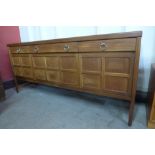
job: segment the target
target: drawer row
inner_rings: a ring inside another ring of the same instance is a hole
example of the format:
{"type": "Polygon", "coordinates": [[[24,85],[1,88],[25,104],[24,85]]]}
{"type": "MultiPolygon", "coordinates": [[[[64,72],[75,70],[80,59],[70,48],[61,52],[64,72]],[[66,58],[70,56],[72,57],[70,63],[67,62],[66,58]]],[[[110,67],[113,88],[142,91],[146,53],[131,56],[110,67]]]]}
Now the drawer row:
{"type": "Polygon", "coordinates": [[[93,52],[112,51],[135,51],[136,45],[136,38],[128,38],[124,39],[119,39],[105,40],[89,41],[77,42],[59,43],[55,43],[49,44],[51,43],[46,44],[30,45],[23,46],[11,47],[10,48],[11,53],[43,53],[62,52],[93,52]]]}

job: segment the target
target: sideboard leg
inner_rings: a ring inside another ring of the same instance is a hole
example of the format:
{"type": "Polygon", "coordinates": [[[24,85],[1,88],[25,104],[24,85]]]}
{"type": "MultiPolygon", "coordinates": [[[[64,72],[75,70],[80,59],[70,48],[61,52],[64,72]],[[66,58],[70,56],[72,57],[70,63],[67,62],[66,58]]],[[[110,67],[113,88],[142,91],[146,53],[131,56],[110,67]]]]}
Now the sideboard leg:
{"type": "Polygon", "coordinates": [[[128,126],[131,126],[132,124],[133,119],[134,107],[134,103],[135,102],[131,101],[129,109],[129,115],[128,122],[128,126]]]}
{"type": "Polygon", "coordinates": [[[16,90],[17,94],[19,92],[19,88],[18,83],[16,78],[14,79],[15,83],[16,90]]]}

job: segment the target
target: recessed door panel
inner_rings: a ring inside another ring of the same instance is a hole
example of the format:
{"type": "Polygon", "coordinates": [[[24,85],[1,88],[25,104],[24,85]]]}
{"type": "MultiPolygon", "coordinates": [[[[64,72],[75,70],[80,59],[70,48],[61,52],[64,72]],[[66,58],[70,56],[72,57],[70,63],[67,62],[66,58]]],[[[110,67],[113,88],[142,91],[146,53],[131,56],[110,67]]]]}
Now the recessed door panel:
{"type": "Polygon", "coordinates": [[[47,79],[48,81],[55,82],[60,82],[60,75],[59,71],[48,70],[47,72],[46,70],[47,79]]]}
{"type": "Polygon", "coordinates": [[[42,56],[34,56],[33,59],[33,67],[38,68],[45,68],[45,57],[44,56],[40,57],[42,56]]]}
{"type": "Polygon", "coordinates": [[[61,55],[60,64],[60,69],[63,70],[73,71],[77,71],[78,67],[77,65],[79,65],[77,63],[78,59],[77,61],[78,58],[76,54],[72,55],[74,54],[64,54],[66,55],[61,55]]]}
{"type": "Polygon", "coordinates": [[[97,90],[101,90],[102,86],[102,59],[103,55],[101,54],[90,53],[88,54],[81,54],[79,55],[80,63],[80,84],[81,88],[89,90],[93,91],[92,90],[96,91],[97,90]]]}
{"type": "Polygon", "coordinates": [[[106,90],[114,92],[123,93],[128,93],[128,86],[129,82],[128,78],[123,77],[111,76],[105,76],[105,90],[106,90]]]}
{"type": "Polygon", "coordinates": [[[90,56],[85,56],[81,58],[81,71],[82,73],[91,72],[99,72],[100,73],[102,69],[102,57],[97,57],[93,56],[89,57],[90,56]]]}
{"type": "Polygon", "coordinates": [[[73,86],[78,86],[79,84],[79,77],[77,73],[64,71],[62,72],[61,73],[61,83],[66,85],[73,86]]]}
{"type": "Polygon", "coordinates": [[[45,81],[46,79],[46,77],[45,70],[37,69],[34,70],[35,79],[38,80],[45,81]]]}
{"type": "Polygon", "coordinates": [[[23,74],[22,72],[22,77],[29,78],[33,78],[33,73],[31,68],[23,67],[22,66],[22,70],[23,74]]]}
{"type": "Polygon", "coordinates": [[[106,63],[105,68],[105,72],[122,73],[126,73],[129,74],[130,72],[130,58],[126,58],[114,57],[106,57],[105,60],[105,65],[106,63]]]}
{"type": "Polygon", "coordinates": [[[21,60],[19,56],[13,56],[12,58],[12,62],[14,66],[20,66],[21,64],[21,60]]]}
{"type": "Polygon", "coordinates": [[[32,66],[31,61],[31,57],[29,56],[21,56],[21,65],[26,67],[27,65],[28,67],[32,66]]]}
{"type": "Polygon", "coordinates": [[[59,69],[59,56],[50,56],[46,57],[46,68],[51,69],[59,69]]]}
{"type": "Polygon", "coordinates": [[[86,74],[82,74],[81,77],[81,87],[84,88],[92,90],[93,89],[97,90],[101,89],[101,76],[100,75],[86,74]]]}

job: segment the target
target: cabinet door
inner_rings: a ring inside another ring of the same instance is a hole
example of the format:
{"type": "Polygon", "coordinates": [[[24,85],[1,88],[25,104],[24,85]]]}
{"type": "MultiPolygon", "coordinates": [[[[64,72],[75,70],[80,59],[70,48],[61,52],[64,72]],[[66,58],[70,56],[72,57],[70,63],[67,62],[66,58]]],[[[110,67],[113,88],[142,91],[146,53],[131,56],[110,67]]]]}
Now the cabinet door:
{"type": "Polygon", "coordinates": [[[132,74],[133,70],[133,66],[134,54],[131,52],[119,52],[117,53],[105,53],[104,56],[104,74],[103,78],[104,82],[103,87],[104,85],[104,91],[118,94],[130,96],[131,92],[132,74]]]}
{"type": "Polygon", "coordinates": [[[103,71],[102,66],[103,66],[102,63],[102,56],[104,55],[100,54],[94,54],[88,53],[90,54],[81,54],[79,55],[80,65],[80,87],[83,89],[97,91],[101,90],[102,84],[102,69],[103,71]]]}
{"type": "Polygon", "coordinates": [[[21,59],[19,54],[13,54],[12,57],[11,56],[13,66],[21,66],[21,59]]]}
{"type": "Polygon", "coordinates": [[[47,81],[50,82],[57,84],[60,83],[60,55],[58,54],[50,54],[52,55],[47,55],[45,56],[46,62],[46,71],[47,81]]]}
{"type": "Polygon", "coordinates": [[[34,54],[32,57],[33,64],[33,68],[34,76],[35,80],[44,81],[46,80],[46,75],[45,68],[46,70],[45,56],[43,55],[34,54]]]}
{"type": "Polygon", "coordinates": [[[65,53],[67,54],[62,54],[60,57],[60,76],[61,82],[64,86],[65,85],[76,87],[79,87],[79,76],[78,61],[78,54],[74,54],[68,53],[69,54],[65,53]]]}
{"type": "Polygon", "coordinates": [[[26,54],[24,55],[20,55],[21,62],[21,66],[26,67],[32,67],[31,55],[26,54]]]}
{"type": "Polygon", "coordinates": [[[32,59],[33,63],[33,68],[44,69],[45,69],[46,65],[45,64],[45,57],[40,55],[41,56],[37,55],[33,55],[32,59]]]}

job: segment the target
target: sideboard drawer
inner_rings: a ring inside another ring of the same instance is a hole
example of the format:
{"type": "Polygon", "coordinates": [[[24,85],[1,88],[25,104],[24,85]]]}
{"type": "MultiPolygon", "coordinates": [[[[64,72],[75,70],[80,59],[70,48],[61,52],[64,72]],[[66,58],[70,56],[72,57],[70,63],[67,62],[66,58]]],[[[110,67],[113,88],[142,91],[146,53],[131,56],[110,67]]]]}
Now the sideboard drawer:
{"type": "Polygon", "coordinates": [[[106,40],[90,41],[80,42],[79,45],[79,52],[94,52],[111,51],[135,51],[136,43],[136,38],[129,38],[125,39],[118,39],[106,40]]]}
{"type": "Polygon", "coordinates": [[[15,47],[11,47],[10,49],[12,54],[13,53],[18,53],[16,54],[23,53],[32,53],[33,52],[31,46],[17,46],[15,47]]]}
{"type": "Polygon", "coordinates": [[[42,44],[33,46],[33,52],[36,53],[34,52],[40,53],[44,53],[59,52],[78,52],[78,47],[76,42],[71,42],[73,43],[63,43],[47,44],[42,44]]]}

